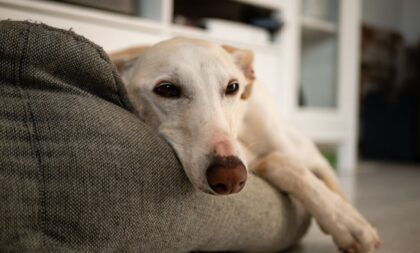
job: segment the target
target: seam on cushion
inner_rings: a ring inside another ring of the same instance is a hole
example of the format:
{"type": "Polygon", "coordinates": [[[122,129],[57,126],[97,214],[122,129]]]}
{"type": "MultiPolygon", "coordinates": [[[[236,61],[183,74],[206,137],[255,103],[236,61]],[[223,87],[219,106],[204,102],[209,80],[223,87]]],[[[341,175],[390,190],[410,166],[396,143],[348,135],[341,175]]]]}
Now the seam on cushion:
{"type": "MultiPolygon", "coordinates": [[[[67,34],[71,35],[76,41],[84,43],[94,49],[100,57],[107,65],[111,65],[112,63],[107,59],[103,53],[103,51],[91,42],[89,41],[85,38],[72,32],[67,34]]],[[[124,108],[131,108],[125,104],[121,98],[122,92],[120,88],[117,84],[116,76],[113,70],[112,71],[111,69],[113,80],[113,84],[112,84],[117,94],[118,100],[119,105],[124,108]]],[[[112,69],[114,67],[110,66],[111,68],[112,69]]]]}
{"type": "Polygon", "coordinates": [[[109,59],[103,49],[86,38],[76,33],[71,29],[67,30],[49,26],[41,22],[36,22],[24,21],[24,23],[30,26],[38,26],[43,28],[43,29],[48,31],[61,33],[71,37],[77,41],[83,43],[87,45],[96,51],[99,56],[106,64],[110,66],[112,70],[111,69],[113,80],[113,85],[114,90],[117,94],[117,101],[120,106],[132,112],[132,108],[131,104],[125,102],[125,99],[121,99],[124,93],[118,84],[116,71],[114,69],[113,64],[109,59]]]}
{"type": "MultiPolygon", "coordinates": [[[[64,34],[71,37],[77,41],[85,44],[94,49],[101,59],[107,63],[111,68],[111,69],[114,68],[112,64],[104,52],[101,48],[84,37],[78,34],[77,34],[70,29],[71,30],[65,30],[49,26],[43,23],[40,23],[39,26],[48,31],[63,33],[64,34]]],[[[126,104],[121,97],[123,93],[124,94],[118,84],[117,77],[114,70],[111,70],[113,79],[113,83],[112,85],[118,96],[118,102],[121,107],[125,108],[130,110],[131,106],[130,104],[126,104]]],[[[27,23],[31,24],[32,23],[27,21],[27,23]]]]}
{"type": "Polygon", "coordinates": [[[22,102],[24,106],[26,118],[26,125],[30,138],[32,148],[33,152],[37,159],[38,166],[39,172],[38,171],[39,191],[39,197],[40,201],[38,225],[41,232],[41,245],[45,245],[45,236],[46,208],[46,196],[45,173],[45,169],[42,163],[39,146],[39,140],[37,136],[36,126],[35,125],[33,112],[30,103],[30,97],[28,92],[22,87],[23,67],[23,62],[26,56],[28,49],[29,38],[31,27],[31,25],[28,21],[23,40],[24,41],[23,46],[21,52],[21,56],[17,67],[18,71],[16,82],[18,88],[20,92],[22,102]]]}

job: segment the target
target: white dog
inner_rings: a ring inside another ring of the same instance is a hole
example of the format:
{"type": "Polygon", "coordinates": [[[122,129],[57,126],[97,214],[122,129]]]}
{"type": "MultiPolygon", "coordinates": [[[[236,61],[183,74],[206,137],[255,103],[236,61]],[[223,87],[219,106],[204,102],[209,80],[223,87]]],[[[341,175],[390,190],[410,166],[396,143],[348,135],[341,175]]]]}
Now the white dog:
{"type": "Polygon", "coordinates": [[[332,235],[333,239],[339,248],[346,252],[369,253],[379,247],[380,241],[376,231],[343,197],[332,169],[311,141],[306,137],[282,120],[270,95],[261,84],[255,82],[252,65],[253,61],[253,52],[228,46],[219,46],[205,41],[181,38],[176,38],[159,43],[151,48],[140,47],[132,48],[112,54],[111,58],[117,66],[125,80],[129,98],[141,119],[154,128],[173,146],[193,186],[207,193],[220,195],[240,192],[245,185],[248,167],[280,190],[288,193],[297,198],[316,220],[324,232],[332,235]]]}

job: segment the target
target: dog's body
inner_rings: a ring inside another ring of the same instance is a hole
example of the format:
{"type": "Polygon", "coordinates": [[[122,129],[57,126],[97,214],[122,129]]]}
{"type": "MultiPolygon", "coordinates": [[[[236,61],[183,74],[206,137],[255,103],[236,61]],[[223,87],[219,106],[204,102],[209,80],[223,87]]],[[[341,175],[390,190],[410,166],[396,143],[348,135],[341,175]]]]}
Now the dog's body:
{"type": "Polygon", "coordinates": [[[252,52],[227,46],[221,47],[204,41],[179,38],[157,44],[146,51],[142,48],[130,49],[110,55],[112,59],[123,74],[129,97],[140,117],[154,128],[172,144],[191,182],[196,188],[211,194],[228,194],[238,192],[244,187],[247,166],[280,190],[288,193],[299,201],[314,217],[324,232],[331,234],[338,247],[344,251],[366,253],[374,251],[380,244],[378,234],[361,215],[349,204],[345,201],[332,170],[312,141],[281,119],[271,96],[260,83],[255,82],[252,67],[252,52]]]}

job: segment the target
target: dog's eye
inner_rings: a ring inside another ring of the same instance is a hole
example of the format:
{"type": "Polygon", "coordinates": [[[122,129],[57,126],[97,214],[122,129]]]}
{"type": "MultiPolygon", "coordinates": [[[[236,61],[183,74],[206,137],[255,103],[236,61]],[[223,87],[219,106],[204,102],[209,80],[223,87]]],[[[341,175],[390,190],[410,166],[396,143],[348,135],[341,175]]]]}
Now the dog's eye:
{"type": "Polygon", "coordinates": [[[163,82],[159,84],[153,89],[153,92],[162,97],[169,98],[180,98],[181,96],[181,89],[175,85],[171,83],[167,82],[163,82]]]}
{"type": "Polygon", "coordinates": [[[236,81],[231,81],[226,88],[225,94],[228,95],[234,95],[238,92],[239,88],[239,83],[236,81]]]}

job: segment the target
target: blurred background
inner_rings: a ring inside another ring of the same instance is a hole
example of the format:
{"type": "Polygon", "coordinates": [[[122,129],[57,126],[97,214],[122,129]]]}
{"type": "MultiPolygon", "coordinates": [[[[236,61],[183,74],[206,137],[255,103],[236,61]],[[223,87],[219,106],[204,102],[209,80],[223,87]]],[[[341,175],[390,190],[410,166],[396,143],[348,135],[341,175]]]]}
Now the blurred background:
{"type": "MultiPolygon", "coordinates": [[[[29,0],[0,0],[0,19],[32,20],[67,29],[72,29],[100,45],[109,52],[140,44],[151,44],[176,36],[199,38],[253,50],[256,56],[255,67],[257,78],[270,88],[277,101],[282,115],[313,139],[336,169],[348,196],[379,229],[386,243],[381,252],[420,252],[420,243],[415,237],[420,234],[420,170],[420,0],[61,0],[51,1],[29,0]]],[[[292,252],[336,252],[331,243],[324,243],[327,239],[315,228],[305,240],[303,246],[292,252]]]]}

